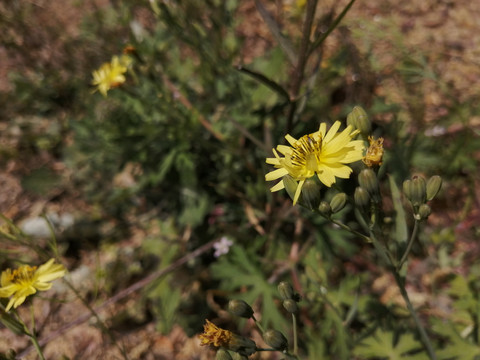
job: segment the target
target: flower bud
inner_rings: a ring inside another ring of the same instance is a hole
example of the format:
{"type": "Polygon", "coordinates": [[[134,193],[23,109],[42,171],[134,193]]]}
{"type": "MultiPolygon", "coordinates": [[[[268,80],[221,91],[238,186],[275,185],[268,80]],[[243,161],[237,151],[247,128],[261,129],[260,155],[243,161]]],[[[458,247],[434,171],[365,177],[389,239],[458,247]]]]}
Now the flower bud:
{"type": "Polygon", "coordinates": [[[429,201],[433,199],[438,193],[442,185],[442,180],[440,176],[436,175],[431,177],[430,178],[427,183],[426,188],[426,200],[429,201]]]}
{"type": "Polygon", "coordinates": [[[330,202],[330,205],[332,213],[336,213],[342,210],[346,204],[347,200],[347,195],[344,193],[339,193],[335,195],[330,202]]]}
{"type": "Polygon", "coordinates": [[[228,351],[224,349],[221,348],[217,350],[215,360],[232,360],[232,358],[228,351]]]}
{"type": "Polygon", "coordinates": [[[292,288],[291,284],[285,281],[281,281],[277,287],[278,290],[282,299],[285,300],[289,299],[293,299],[294,293],[293,286],[292,288]]]}
{"type": "Polygon", "coordinates": [[[358,177],[358,181],[360,186],[361,187],[368,191],[371,196],[376,196],[378,193],[378,188],[379,186],[377,177],[375,173],[372,169],[368,168],[361,171],[358,177]]]}
{"type": "Polygon", "coordinates": [[[352,126],[360,131],[364,135],[371,133],[371,123],[369,119],[367,114],[363,108],[359,106],[355,106],[352,111],[348,114],[347,119],[347,124],[352,126]]]}
{"type": "Polygon", "coordinates": [[[285,299],[282,304],[285,309],[290,313],[296,313],[298,310],[298,306],[296,301],[292,299],[285,299]]]}
{"type": "Polygon", "coordinates": [[[243,355],[249,356],[257,351],[256,345],[254,341],[245,337],[234,334],[232,338],[229,342],[227,348],[232,351],[239,353],[243,355]]]}
{"type": "Polygon", "coordinates": [[[286,190],[291,199],[293,200],[298,186],[298,182],[289,175],[285,175],[283,178],[283,183],[286,190]]]}
{"type": "Polygon", "coordinates": [[[248,356],[243,355],[238,353],[234,353],[233,358],[233,360],[248,360],[248,356]]]}
{"type": "Polygon", "coordinates": [[[268,330],[263,334],[263,338],[266,343],[271,347],[276,350],[283,351],[287,349],[288,347],[288,342],[284,335],[280,332],[276,330],[268,330]]]}
{"type": "Polygon", "coordinates": [[[315,209],[319,206],[321,198],[320,191],[320,187],[321,189],[320,183],[314,179],[307,179],[304,184],[301,191],[302,201],[303,205],[310,209],[315,209]]]}
{"type": "Polygon", "coordinates": [[[412,198],[412,182],[410,179],[403,181],[403,192],[406,197],[410,202],[412,198]]]}
{"type": "Polygon", "coordinates": [[[418,212],[418,216],[417,220],[426,220],[431,213],[431,209],[429,205],[425,204],[421,204],[419,207],[418,212]]]}
{"type": "Polygon", "coordinates": [[[322,215],[326,216],[330,216],[330,215],[332,211],[329,203],[325,201],[322,201],[319,206],[319,211],[322,215]]]}
{"type": "Polygon", "coordinates": [[[362,187],[358,187],[355,189],[354,196],[355,205],[361,208],[366,207],[370,202],[370,196],[369,192],[362,187]]]}
{"type": "Polygon", "coordinates": [[[411,189],[411,201],[413,206],[419,206],[424,203],[425,203],[426,199],[426,184],[424,178],[419,176],[415,176],[412,178],[411,189]]]}
{"type": "Polygon", "coordinates": [[[245,318],[251,318],[254,312],[252,308],[251,308],[249,304],[242,300],[233,299],[235,300],[230,300],[228,304],[228,311],[237,316],[245,318]]]}

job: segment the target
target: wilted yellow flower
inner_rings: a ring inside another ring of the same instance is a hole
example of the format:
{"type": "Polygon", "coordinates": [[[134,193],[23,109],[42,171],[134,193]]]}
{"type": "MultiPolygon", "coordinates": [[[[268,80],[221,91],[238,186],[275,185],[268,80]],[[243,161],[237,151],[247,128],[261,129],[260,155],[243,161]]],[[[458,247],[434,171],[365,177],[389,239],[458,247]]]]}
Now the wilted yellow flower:
{"type": "Polygon", "coordinates": [[[108,91],[112,88],[118,87],[126,81],[126,79],[124,75],[131,63],[131,59],[125,55],[120,58],[118,56],[114,56],[110,63],[105,63],[97,70],[93,71],[93,78],[92,85],[96,86],[102,95],[106,96],[108,91]]]}
{"type": "Polygon", "coordinates": [[[257,351],[255,342],[249,339],[235,334],[230,331],[222,329],[218,327],[207,319],[204,328],[204,333],[199,335],[201,341],[201,345],[212,345],[216,347],[222,347],[229,350],[236,352],[243,355],[248,356],[257,351]]]}
{"type": "MultiPolygon", "coordinates": [[[[349,166],[345,165],[359,160],[363,158],[364,145],[362,140],[352,140],[354,136],[358,134],[359,130],[353,130],[353,126],[348,126],[344,131],[338,132],[341,123],[337,121],[332,125],[327,134],[326,127],[326,123],[321,123],[319,131],[303,136],[298,140],[287,134],[285,137],[291,146],[279,145],[273,151],[275,158],[267,158],[266,162],[275,166],[277,169],[267,174],[264,178],[268,181],[279,179],[286,175],[290,175],[294,180],[298,181],[298,186],[295,193],[293,201],[294,205],[298,200],[303,186],[306,180],[316,174],[319,180],[325,185],[329,187],[336,182],[336,178],[348,178],[353,170],[349,166]],[[280,158],[278,152],[285,156],[280,158]]],[[[285,186],[282,178],[280,182],[271,188],[272,192],[282,190],[285,186]]]]}
{"type": "Polygon", "coordinates": [[[204,333],[199,335],[201,341],[201,345],[212,345],[216,347],[227,347],[227,346],[233,337],[233,333],[227,330],[222,329],[218,327],[207,319],[206,318],[206,322],[204,326],[204,333]]]}
{"type": "Polygon", "coordinates": [[[2,272],[0,282],[0,297],[6,298],[11,297],[5,311],[10,311],[12,305],[15,309],[24,302],[26,297],[36,293],[38,291],[45,291],[51,288],[52,284],[50,282],[64,276],[66,271],[65,267],[60,264],[54,264],[55,259],[50,259],[49,261],[37,268],[36,266],[32,267],[24,265],[15,270],[7,269],[2,272]]]}
{"type": "Polygon", "coordinates": [[[379,166],[382,164],[382,160],[384,151],[383,144],[384,139],[381,137],[375,140],[372,136],[368,137],[369,142],[369,146],[363,159],[363,162],[369,167],[379,166]]]}

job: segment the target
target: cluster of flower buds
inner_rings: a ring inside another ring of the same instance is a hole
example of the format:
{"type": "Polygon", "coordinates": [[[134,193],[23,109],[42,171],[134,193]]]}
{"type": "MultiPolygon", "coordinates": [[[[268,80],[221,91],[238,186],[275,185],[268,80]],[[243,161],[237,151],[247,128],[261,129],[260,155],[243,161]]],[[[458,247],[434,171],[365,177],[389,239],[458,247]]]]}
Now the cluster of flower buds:
{"type": "Polygon", "coordinates": [[[358,176],[358,180],[359,186],[355,189],[354,196],[355,205],[361,209],[367,209],[371,201],[375,203],[380,202],[380,197],[379,184],[377,176],[374,170],[367,168],[361,171],[358,176]]]}
{"type": "Polygon", "coordinates": [[[338,193],[334,195],[330,202],[325,201],[321,201],[319,206],[318,209],[321,214],[327,217],[340,211],[344,208],[347,202],[348,198],[347,194],[343,193],[338,193]]]}
{"type": "Polygon", "coordinates": [[[416,220],[423,220],[427,219],[431,212],[431,209],[427,202],[432,200],[438,193],[442,184],[442,180],[440,176],[436,175],[429,178],[427,182],[422,176],[413,176],[412,179],[405,180],[403,184],[403,193],[413,206],[414,212],[414,216],[416,220]]]}

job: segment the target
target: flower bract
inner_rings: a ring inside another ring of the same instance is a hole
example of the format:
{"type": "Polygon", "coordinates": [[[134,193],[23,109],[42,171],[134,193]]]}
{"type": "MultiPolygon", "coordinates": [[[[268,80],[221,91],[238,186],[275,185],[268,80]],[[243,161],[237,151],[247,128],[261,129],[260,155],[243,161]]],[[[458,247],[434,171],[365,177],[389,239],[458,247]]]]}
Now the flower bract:
{"type": "MultiPolygon", "coordinates": [[[[336,121],[327,132],[327,123],[321,123],[318,131],[304,136],[297,140],[287,133],[285,137],[290,145],[279,145],[273,151],[275,157],[266,159],[267,163],[275,166],[276,170],[270,172],[264,177],[268,181],[276,180],[289,174],[298,184],[293,201],[295,205],[298,200],[306,180],[316,175],[321,183],[329,187],[336,182],[336,178],[348,178],[353,170],[347,164],[363,159],[364,145],[362,140],[352,140],[360,132],[349,126],[339,133],[340,122],[336,121]]],[[[282,190],[285,186],[283,180],[271,188],[272,192],[282,190]]]]}
{"type": "Polygon", "coordinates": [[[45,291],[51,288],[52,284],[50,282],[64,276],[66,271],[65,267],[63,265],[54,263],[55,259],[50,259],[49,261],[37,268],[36,266],[32,267],[24,265],[14,270],[8,269],[2,272],[0,282],[0,297],[9,298],[10,299],[5,311],[9,311],[12,307],[16,308],[24,302],[27,296],[34,295],[37,291],[45,291]]]}

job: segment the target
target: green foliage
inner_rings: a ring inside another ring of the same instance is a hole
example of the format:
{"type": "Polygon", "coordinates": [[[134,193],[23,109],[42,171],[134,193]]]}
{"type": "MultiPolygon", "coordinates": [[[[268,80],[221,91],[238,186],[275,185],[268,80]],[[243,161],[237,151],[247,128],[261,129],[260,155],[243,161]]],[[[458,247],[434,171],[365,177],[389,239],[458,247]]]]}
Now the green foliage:
{"type": "Polygon", "coordinates": [[[264,326],[282,329],[285,325],[285,320],[279,310],[278,305],[276,300],[279,296],[275,285],[269,283],[265,277],[265,272],[260,265],[251,254],[253,249],[246,250],[240,246],[235,246],[231,250],[228,256],[224,256],[211,266],[212,276],[221,281],[221,286],[226,290],[232,292],[238,291],[241,289],[246,289],[245,293],[240,295],[240,298],[248,303],[253,304],[259,303],[261,315],[261,320],[264,326]]]}
{"type": "Polygon", "coordinates": [[[398,335],[391,331],[385,331],[379,328],[375,332],[372,336],[368,337],[355,347],[354,352],[355,355],[363,359],[382,359],[395,360],[406,359],[404,358],[423,360],[429,357],[425,354],[412,354],[413,352],[417,352],[421,349],[421,345],[412,334],[403,334],[398,335]]]}

